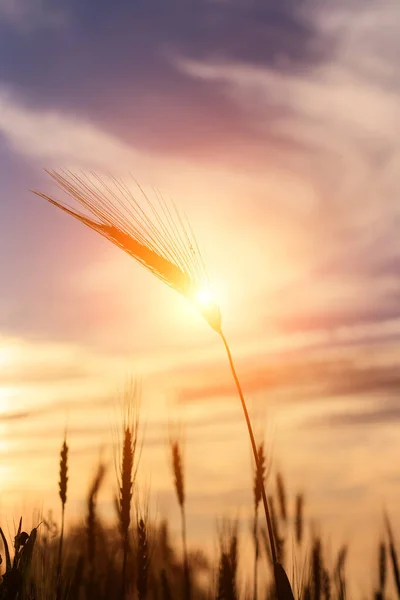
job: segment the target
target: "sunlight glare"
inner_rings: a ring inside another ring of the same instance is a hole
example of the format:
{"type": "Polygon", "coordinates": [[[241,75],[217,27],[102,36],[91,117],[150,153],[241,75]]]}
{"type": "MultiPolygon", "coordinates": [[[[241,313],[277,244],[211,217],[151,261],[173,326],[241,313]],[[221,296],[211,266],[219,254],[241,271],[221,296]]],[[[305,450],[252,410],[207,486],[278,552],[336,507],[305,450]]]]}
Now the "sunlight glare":
{"type": "Polygon", "coordinates": [[[207,288],[202,288],[204,289],[200,289],[197,293],[197,300],[200,305],[205,306],[215,302],[216,301],[214,295],[211,290],[207,288]]]}

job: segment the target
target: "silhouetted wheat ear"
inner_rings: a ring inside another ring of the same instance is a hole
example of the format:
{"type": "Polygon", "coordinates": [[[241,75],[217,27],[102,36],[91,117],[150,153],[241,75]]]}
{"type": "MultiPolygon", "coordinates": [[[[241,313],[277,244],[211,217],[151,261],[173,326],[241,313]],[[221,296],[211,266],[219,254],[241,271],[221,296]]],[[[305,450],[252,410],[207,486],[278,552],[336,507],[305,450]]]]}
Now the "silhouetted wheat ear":
{"type": "Polygon", "coordinates": [[[287,520],[287,505],[286,498],[287,498],[285,486],[282,475],[279,471],[276,476],[277,491],[278,503],[279,503],[280,515],[285,524],[287,520]]]}
{"type": "Polygon", "coordinates": [[[331,592],[331,580],[329,572],[327,569],[324,569],[323,575],[323,579],[322,583],[323,587],[323,591],[324,599],[327,600],[331,600],[332,593],[331,592]]]}
{"type": "Polygon", "coordinates": [[[198,292],[210,288],[210,281],[194,234],[188,222],[184,223],[173,202],[167,203],[154,189],[151,200],[137,182],[133,181],[140,198],[140,203],[134,196],[130,188],[122,181],[114,177],[101,177],[93,173],[89,175],[78,175],[66,170],[46,170],[48,174],[65,194],[83,208],[84,212],[73,208],[65,201],[59,201],[45,194],[35,191],[36,194],[99,233],[131,256],[158,278],[191,301],[213,329],[219,332],[221,328],[221,312],[215,301],[204,304],[198,301],[198,292]]]}
{"type": "Polygon", "coordinates": [[[139,430],[140,388],[139,382],[131,380],[127,383],[124,391],[122,411],[123,411],[122,438],[119,438],[114,448],[118,487],[118,496],[116,500],[116,504],[123,557],[121,579],[121,599],[125,599],[126,591],[127,559],[130,549],[129,530],[131,519],[132,497],[140,455],[138,446],[139,430]]]}
{"type": "Polygon", "coordinates": [[[384,541],[382,541],[379,546],[379,589],[383,594],[385,587],[386,583],[387,563],[386,545],[384,541]]]}
{"type": "Polygon", "coordinates": [[[137,551],[137,591],[139,600],[145,600],[147,596],[148,584],[149,555],[148,548],[147,528],[144,519],[140,517],[137,527],[138,544],[137,551]]]}
{"type": "Polygon", "coordinates": [[[122,448],[118,447],[119,461],[119,465],[117,465],[117,477],[119,486],[118,505],[118,511],[120,530],[123,537],[127,534],[131,519],[131,511],[133,488],[138,466],[138,457],[139,426],[140,388],[138,382],[134,381],[130,381],[126,385],[124,392],[122,411],[123,411],[122,438],[120,441],[122,448]]]}
{"type": "Polygon", "coordinates": [[[60,453],[60,468],[59,472],[60,476],[59,485],[59,494],[62,506],[61,525],[61,530],[58,550],[56,592],[56,598],[60,598],[61,588],[61,577],[62,557],[64,534],[65,512],[65,507],[67,499],[68,473],[68,447],[66,438],[66,434],[65,434],[60,453]]]}
{"type": "Polygon", "coordinates": [[[179,505],[182,509],[184,507],[185,501],[184,479],[183,462],[182,451],[180,445],[179,440],[175,439],[170,441],[174,479],[175,488],[179,505]]]}
{"type": "Polygon", "coordinates": [[[121,474],[120,497],[120,523],[121,531],[124,535],[129,530],[130,520],[132,497],[132,491],[133,483],[132,479],[133,465],[133,444],[132,433],[127,427],[124,431],[123,444],[123,450],[121,474]]]}
{"type": "Polygon", "coordinates": [[[312,553],[312,582],[313,596],[314,600],[321,600],[322,582],[323,571],[322,552],[321,541],[319,538],[315,538],[313,542],[312,553]]]}
{"type": "Polygon", "coordinates": [[[228,553],[222,552],[220,560],[219,576],[218,581],[218,585],[217,600],[237,600],[237,597],[235,583],[235,576],[232,569],[232,565],[228,553]]]}
{"type": "Polygon", "coordinates": [[[181,512],[181,526],[183,555],[184,581],[184,600],[191,600],[191,579],[187,548],[186,523],[185,498],[184,473],[183,462],[183,453],[181,440],[178,434],[174,436],[170,437],[170,443],[172,470],[173,471],[174,483],[176,493],[181,512]]]}
{"type": "Polygon", "coordinates": [[[262,499],[262,487],[264,483],[266,472],[266,461],[264,449],[264,443],[262,440],[258,446],[257,450],[258,454],[258,464],[256,464],[254,471],[254,482],[253,486],[254,506],[253,529],[253,537],[255,549],[253,577],[253,600],[257,600],[258,596],[258,571],[259,549],[258,518],[258,511],[259,505],[262,499]]]}
{"type": "Polygon", "coordinates": [[[335,575],[337,594],[338,600],[345,600],[346,596],[346,587],[345,569],[348,547],[345,545],[340,548],[338,553],[335,570],[335,575]]]}
{"type": "Polygon", "coordinates": [[[257,450],[258,456],[258,465],[255,466],[253,491],[254,497],[254,502],[256,509],[261,501],[262,497],[262,487],[264,484],[266,469],[266,462],[264,442],[263,441],[259,443],[257,450]]]}
{"type": "Polygon", "coordinates": [[[275,541],[276,543],[279,538],[279,527],[276,513],[275,508],[275,504],[273,496],[269,496],[268,499],[269,509],[270,507],[271,519],[272,525],[275,541]]]}
{"type": "Polygon", "coordinates": [[[86,525],[88,556],[90,566],[93,568],[97,549],[97,541],[98,527],[96,511],[97,509],[97,497],[106,472],[106,466],[101,462],[98,466],[97,472],[90,487],[87,499],[87,516],[86,525]]]}
{"type": "Polygon", "coordinates": [[[59,494],[63,507],[65,506],[67,499],[68,470],[68,448],[65,437],[61,450],[60,455],[60,469],[59,474],[60,472],[59,489],[59,494]]]}
{"type": "Polygon", "coordinates": [[[238,523],[229,524],[225,522],[220,536],[220,556],[218,580],[217,600],[237,600],[237,583],[238,561],[238,523]]]}
{"type": "Polygon", "coordinates": [[[304,498],[303,494],[296,494],[295,520],[295,524],[296,540],[299,545],[301,544],[303,536],[303,516],[304,502],[304,498]]]}
{"type": "MultiPolygon", "coordinates": [[[[231,537],[230,544],[229,553],[232,571],[234,582],[236,582],[237,573],[238,569],[238,538],[237,527],[235,527],[231,537]]],[[[236,589],[236,583],[235,586],[236,589]]]]}

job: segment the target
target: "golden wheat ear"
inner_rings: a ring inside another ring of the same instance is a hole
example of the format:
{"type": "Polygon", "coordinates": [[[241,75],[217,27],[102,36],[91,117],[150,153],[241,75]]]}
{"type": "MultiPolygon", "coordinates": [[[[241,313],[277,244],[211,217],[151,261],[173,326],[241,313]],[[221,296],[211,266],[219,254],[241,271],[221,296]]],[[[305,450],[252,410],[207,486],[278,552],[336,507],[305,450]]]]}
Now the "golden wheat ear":
{"type": "Polygon", "coordinates": [[[173,203],[168,203],[158,194],[154,192],[155,197],[152,201],[135,181],[141,197],[141,203],[136,199],[129,188],[121,181],[112,177],[104,179],[95,174],[88,176],[75,174],[69,171],[49,171],[47,173],[67,197],[81,207],[83,211],[75,209],[64,201],[60,201],[46,194],[33,190],[35,194],[81,222],[107,239],[132,257],[151,273],[189,300],[215,331],[219,332],[221,328],[221,315],[218,305],[214,302],[202,303],[198,301],[200,291],[209,288],[209,280],[196,238],[189,224],[185,225],[184,221],[173,203]]]}

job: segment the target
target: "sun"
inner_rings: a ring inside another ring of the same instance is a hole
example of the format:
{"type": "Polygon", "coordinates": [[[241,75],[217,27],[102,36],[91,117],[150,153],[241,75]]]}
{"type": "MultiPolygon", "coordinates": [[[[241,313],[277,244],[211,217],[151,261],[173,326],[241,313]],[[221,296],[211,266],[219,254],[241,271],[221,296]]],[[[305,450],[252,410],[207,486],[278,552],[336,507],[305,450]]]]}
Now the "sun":
{"type": "Polygon", "coordinates": [[[214,329],[219,332],[221,328],[221,314],[217,298],[213,290],[208,287],[203,287],[195,290],[193,295],[191,298],[192,303],[214,329]]]}
{"type": "Polygon", "coordinates": [[[197,302],[202,306],[204,307],[211,304],[215,303],[215,299],[214,295],[211,290],[207,288],[203,288],[198,291],[196,295],[197,302]]]}

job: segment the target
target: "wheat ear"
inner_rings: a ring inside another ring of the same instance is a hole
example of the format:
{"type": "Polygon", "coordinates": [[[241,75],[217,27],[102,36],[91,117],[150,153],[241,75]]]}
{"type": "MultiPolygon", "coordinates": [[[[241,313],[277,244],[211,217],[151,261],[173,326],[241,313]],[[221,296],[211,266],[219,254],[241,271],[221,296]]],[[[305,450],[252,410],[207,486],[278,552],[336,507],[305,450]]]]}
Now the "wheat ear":
{"type": "Polygon", "coordinates": [[[59,473],[60,477],[59,482],[59,495],[62,507],[61,518],[61,530],[58,549],[57,572],[57,598],[59,597],[61,589],[61,575],[62,557],[64,534],[65,511],[65,507],[67,499],[68,473],[68,453],[69,449],[68,447],[65,433],[63,442],[60,453],[60,466],[59,473]]]}
{"type": "Polygon", "coordinates": [[[181,514],[181,525],[182,545],[184,561],[184,596],[185,600],[191,600],[191,587],[190,572],[187,547],[186,520],[184,476],[183,453],[181,441],[177,435],[175,438],[170,438],[170,444],[172,468],[174,477],[174,481],[177,498],[181,514]]]}
{"type": "Polygon", "coordinates": [[[127,558],[130,549],[129,536],[129,531],[131,519],[131,510],[133,489],[136,477],[140,456],[140,452],[138,453],[140,390],[138,383],[130,381],[125,388],[123,409],[122,446],[122,454],[120,446],[118,449],[120,452],[119,465],[116,464],[117,476],[119,491],[116,503],[118,516],[123,558],[121,578],[121,599],[125,599],[126,591],[127,558]]]}
{"type": "Polygon", "coordinates": [[[253,529],[253,536],[255,549],[254,550],[254,569],[253,576],[254,580],[253,589],[253,600],[257,600],[258,594],[258,572],[259,550],[258,516],[258,511],[262,496],[261,486],[263,485],[266,473],[266,460],[264,448],[264,442],[262,441],[258,446],[258,452],[259,470],[255,469],[253,490],[254,500],[253,529]]]}

